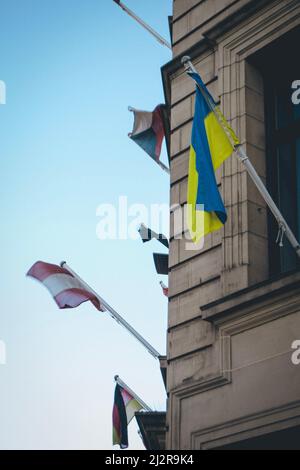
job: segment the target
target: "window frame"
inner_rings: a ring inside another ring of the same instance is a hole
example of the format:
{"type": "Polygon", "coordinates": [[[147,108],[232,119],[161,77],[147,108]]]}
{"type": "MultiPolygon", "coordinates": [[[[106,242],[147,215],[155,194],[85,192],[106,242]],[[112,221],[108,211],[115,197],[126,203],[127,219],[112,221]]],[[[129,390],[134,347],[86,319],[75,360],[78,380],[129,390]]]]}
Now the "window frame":
{"type": "MultiPolygon", "coordinates": [[[[285,74],[279,74],[275,75],[275,71],[270,70],[264,74],[265,102],[266,144],[267,187],[276,204],[280,208],[280,198],[278,181],[280,177],[279,162],[279,158],[278,153],[280,145],[287,144],[292,145],[291,149],[292,157],[292,166],[293,170],[292,177],[292,190],[294,194],[293,199],[294,203],[293,212],[293,223],[290,224],[290,228],[294,231],[296,238],[299,238],[300,233],[299,229],[300,221],[298,216],[300,203],[297,199],[297,182],[296,142],[300,135],[300,117],[285,127],[277,128],[277,118],[276,99],[278,87],[290,83],[291,97],[292,95],[292,83],[295,79],[295,72],[291,69],[285,70],[285,74]]],[[[278,229],[278,225],[272,214],[268,213],[269,262],[270,276],[294,270],[300,267],[299,259],[295,253],[292,261],[293,267],[287,270],[284,269],[282,252],[276,243],[278,229]]],[[[285,239],[283,250],[289,242],[285,239]]],[[[292,256],[287,253],[285,250],[285,256],[292,256]]]]}

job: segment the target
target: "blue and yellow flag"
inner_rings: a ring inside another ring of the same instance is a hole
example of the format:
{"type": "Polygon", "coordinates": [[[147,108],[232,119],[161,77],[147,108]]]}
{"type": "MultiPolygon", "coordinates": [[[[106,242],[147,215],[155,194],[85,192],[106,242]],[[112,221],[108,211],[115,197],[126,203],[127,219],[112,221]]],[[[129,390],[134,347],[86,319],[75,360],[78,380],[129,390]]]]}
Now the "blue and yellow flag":
{"type": "Polygon", "coordinates": [[[227,216],[225,208],[217,186],[215,172],[221,165],[232,153],[235,145],[239,144],[238,139],[222,114],[203,82],[200,76],[196,73],[188,73],[197,82],[196,93],[195,109],[192,132],[189,164],[188,187],[187,204],[188,202],[188,226],[193,240],[196,244],[207,234],[221,228],[227,220],[227,216]],[[212,110],[213,108],[218,115],[218,119],[212,110]],[[228,132],[231,138],[228,137],[228,132]]]}

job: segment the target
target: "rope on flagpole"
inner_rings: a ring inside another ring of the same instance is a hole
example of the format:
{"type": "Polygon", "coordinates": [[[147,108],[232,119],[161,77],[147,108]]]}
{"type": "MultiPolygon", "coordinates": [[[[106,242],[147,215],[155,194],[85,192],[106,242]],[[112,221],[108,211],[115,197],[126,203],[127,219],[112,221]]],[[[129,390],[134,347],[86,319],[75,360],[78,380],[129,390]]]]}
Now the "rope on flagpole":
{"type": "MultiPolygon", "coordinates": [[[[213,104],[206,95],[200,86],[197,86],[208,105],[211,110],[224,130],[238,158],[245,167],[249,175],[269,208],[277,221],[279,228],[279,235],[278,239],[280,242],[280,246],[283,246],[283,236],[286,235],[286,237],[289,241],[297,254],[300,258],[300,245],[296,238],[271,196],[252,164],[240,143],[233,142],[233,138],[217,112],[213,104]]],[[[189,56],[184,56],[181,61],[187,72],[197,73],[197,72],[189,56]]]]}
{"type": "Polygon", "coordinates": [[[84,285],[86,289],[93,293],[98,299],[101,305],[103,305],[110,315],[115,321],[120,324],[136,338],[148,351],[155,359],[159,359],[160,355],[150,343],[149,343],[120,315],[101,297],[84,281],[69,267],[65,261],[60,263],[60,266],[67,270],[84,285]]]}
{"type": "Polygon", "coordinates": [[[122,387],[124,389],[131,395],[135,398],[135,399],[145,410],[150,412],[153,411],[135,392],[134,393],[132,389],[130,389],[126,383],[122,381],[118,375],[117,374],[114,378],[116,383],[122,387]]]}

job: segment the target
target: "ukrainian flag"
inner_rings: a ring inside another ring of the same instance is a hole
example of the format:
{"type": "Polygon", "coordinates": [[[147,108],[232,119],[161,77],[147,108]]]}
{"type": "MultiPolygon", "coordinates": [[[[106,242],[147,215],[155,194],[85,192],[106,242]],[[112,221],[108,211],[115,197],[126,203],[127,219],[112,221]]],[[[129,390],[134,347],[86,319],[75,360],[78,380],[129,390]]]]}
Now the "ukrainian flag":
{"type": "Polygon", "coordinates": [[[215,172],[221,165],[232,153],[235,145],[240,144],[234,132],[230,127],[203,82],[200,76],[196,73],[188,73],[196,81],[196,99],[190,151],[187,200],[188,206],[188,226],[193,240],[196,244],[207,234],[221,228],[227,220],[227,216],[225,208],[217,186],[215,172]],[[218,116],[218,119],[212,110],[214,109],[218,116]]]}

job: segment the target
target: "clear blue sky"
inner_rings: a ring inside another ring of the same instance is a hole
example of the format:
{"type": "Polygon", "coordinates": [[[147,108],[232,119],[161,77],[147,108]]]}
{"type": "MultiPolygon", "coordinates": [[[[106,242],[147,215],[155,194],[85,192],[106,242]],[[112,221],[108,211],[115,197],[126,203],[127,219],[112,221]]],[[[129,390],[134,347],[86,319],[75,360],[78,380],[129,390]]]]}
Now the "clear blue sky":
{"type": "MultiPolygon", "coordinates": [[[[106,314],[97,312],[90,303],[76,309],[59,311],[45,288],[24,276],[30,266],[39,259],[54,263],[65,260],[163,354],[166,347],[167,299],[162,295],[152,260],[152,251],[161,251],[156,241],[143,245],[140,240],[100,241],[96,236],[96,208],[103,203],[116,203],[120,194],[128,196],[130,203],[168,203],[169,193],[168,176],[126,136],[132,126],[132,116],[127,110],[127,105],[150,110],[163,100],[160,67],[170,59],[170,51],[160,45],[117,7],[112,0],[1,0],[0,77],[7,85],[7,104],[0,106],[1,195],[0,200],[2,227],[0,234],[2,267],[1,286],[0,340],[4,340],[7,348],[7,365],[0,368],[0,449],[111,449],[111,415],[114,387],[113,376],[118,373],[153,409],[164,409],[166,398],[158,363],[124,330],[106,314]]],[[[126,0],[126,4],[138,13],[169,40],[167,16],[171,14],[172,0],[126,0]]],[[[130,449],[142,448],[135,422],[130,428],[130,449]]]]}

